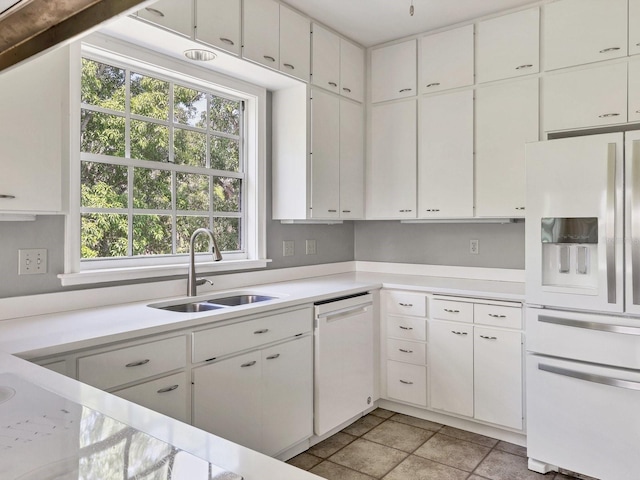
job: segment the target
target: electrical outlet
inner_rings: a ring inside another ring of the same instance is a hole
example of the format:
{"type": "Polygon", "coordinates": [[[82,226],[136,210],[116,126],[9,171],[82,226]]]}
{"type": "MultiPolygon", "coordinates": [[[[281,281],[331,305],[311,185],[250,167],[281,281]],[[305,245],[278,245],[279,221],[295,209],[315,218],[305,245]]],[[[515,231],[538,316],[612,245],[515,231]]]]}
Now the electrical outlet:
{"type": "Polygon", "coordinates": [[[293,256],[295,252],[294,247],[294,241],[283,241],[283,256],[293,256]]]}
{"type": "Polygon", "coordinates": [[[479,240],[475,239],[471,239],[473,240],[470,240],[470,246],[469,253],[471,254],[475,254],[475,255],[479,254],[479,240]]]}
{"type": "Polygon", "coordinates": [[[317,253],[316,246],[316,240],[306,240],[306,255],[314,255],[317,253]]]}
{"type": "Polygon", "coordinates": [[[19,255],[18,275],[36,274],[45,274],[47,271],[47,249],[21,249],[18,251],[19,255]]]}

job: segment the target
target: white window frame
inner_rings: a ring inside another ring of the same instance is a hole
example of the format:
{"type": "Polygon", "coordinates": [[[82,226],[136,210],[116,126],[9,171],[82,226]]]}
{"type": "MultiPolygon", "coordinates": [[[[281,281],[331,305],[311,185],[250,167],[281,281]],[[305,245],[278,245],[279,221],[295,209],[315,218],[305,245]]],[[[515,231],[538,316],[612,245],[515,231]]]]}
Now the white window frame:
{"type": "Polygon", "coordinates": [[[269,261],[266,256],[266,90],[261,87],[217,73],[194,64],[172,58],[120,41],[107,40],[98,36],[89,43],[77,43],[72,46],[69,84],[70,90],[68,190],[69,194],[66,222],[65,261],[65,273],[58,276],[64,286],[152,278],[185,274],[189,255],[160,256],[150,262],[148,258],[128,258],[81,262],[80,255],[81,239],[80,226],[80,117],[81,59],[84,55],[98,61],[119,65],[125,63],[135,69],[138,65],[145,73],[163,78],[169,77],[178,84],[194,88],[215,89],[224,95],[243,100],[245,105],[245,142],[243,150],[246,158],[245,179],[243,186],[245,241],[245,259],[232,254],[220,262],[213,262],[210,254],[196,254],[196,268],[198,272],[234,271],[247,269],[264,268],[269,261]]]}

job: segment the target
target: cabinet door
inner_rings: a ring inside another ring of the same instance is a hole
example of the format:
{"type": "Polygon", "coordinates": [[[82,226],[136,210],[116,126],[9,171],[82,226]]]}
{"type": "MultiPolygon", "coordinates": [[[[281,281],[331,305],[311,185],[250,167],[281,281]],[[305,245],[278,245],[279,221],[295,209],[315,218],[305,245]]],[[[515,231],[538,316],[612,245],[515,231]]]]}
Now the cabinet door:
{"type": "Polygon", "coordinates": [[[389,398],[426,407],[427,403],[426,371],[426,367],[422,365],[415,365],[389,360],[387,362],[387,395],[389,398]]]}
{"type": "Polygon", "coordinates": [[[627,52],[627,0],[562,0],[544,6],[544,37],[545,69],[549,70],[626,56],[627,52]]]}
{"type": "Polygon", "coordinates": [[[340,119],[339,123],[340,129],[340,217],[344,219],[362,219],[364,215],[364,114],[362,105],[346,100],[340,100],[340,119]]]}
{"type": "Polygon", "coordinates": [[[364,101],[364,74],[365,70],[364,51],[362,48],[343,39],[340,39],[340,94],[344,96],[360,102],[364,101]]]}
{"type": "Polygon", "coordinates": [[[236,55],[240,55],[241,51],[241,0],[196,0],[196,39],[227,51],[236,55]]]}
{"type": "Polygon", "coordinates": [[[392,104],[372,106],[371,135],[371,161],[368,180],[368,189],[367,218],[416,218],[416,140],[416,100],[411,100],[392,104]]]}
{"type": "Polygon", "coordinates": [[[280,70],[295,77],[307,82],[309,81],[310,68],[310,56],[311,40],[310,23],[308,19],[281,4],[280,7],[280,70]]]}
{"type": "Polygon", "coordinates": [[[420,152],[418,166],[418,218],[440,218],[473,217],[473,90],[450,94],[425,97],[420,100],[420,152]]]}
{"type": "Polygon", "coordinates": [[[260,451],[262,447],[261,428],[262,407],[261,382],[261,352],[257,351],[193,369],[193,424],[197,427],[252,449],[260,451]]]}
{"type": "Polygon", "coordinates": [[[340,187],[340,128],[339,124],[340,110],[339,97],[314,88],[311,104],[311,202],[312,209],[311,214],[312,218],[339,218],[340,201],[339,197],[340,187]]]}
{"type": "Polygon", "coordinates": [[[317,24],[313,24],[312,61],[313,61],[312,72],[312,81],[314,85],[339,93],[340,77],[340,38],[336,35],[317,24]]]}
{"type": "Polygon", "coordinates": [[[313,369],[312,358],[313,352],[312,337],[308,336],[269,348],[262,351],[263,373],[262,385],[263,389],[262,398],[263,409],[262,414],[262,453],[273,455],[313,435],[313,369]]]}
{"type": "Polygon", "coordinates": [[[640,0],[629,0],[629,42],[628,51],[629,55],[635,55],[640,54],[640,0]]]}
{"type": "Polygon", "coordinates": [[[430,382],[429,389],[432,408],[470,417],[474,414],[473,373],[473,326],[451,322],[435,321],[429,321],[429,333],[428,354],[430,369],[430,382]]]}
{"type": "Polygon", "coordinates": [[[640,61],[633,61],[628,63],[628,83],[629,87],[628,96],[628,122],[635,122],[640,121],[640,61]]]}
{"type": "Polygon", "coordinates": [[[278,70],[280,64],[279,57],[279,4],[271,0],[244,0],[243,19],[243,57],[278,70]]]}
{"type": "Polygon", "coordinates": [[[137,12],[138,16],[156,24],[182,34],[188,37],[192,37],[194,24],[193,13],[193,2],[181,0],[158,0],[148,7],[142,9],[137,12]]]}
{"type": "Polygon", "coordinates": [[[521,332],[475,327],[474,352],[474,392],[475,418],[484,421],[516,429],[523,429],[522,374],[522,339],[521,332]]]}
{"type": "Polygon", "coordinates": [[[627,63],[617,64],[548,76],[544,79],[544,98],[543,102],[544,120],[544,130],[547,131],[625,123],[627,119],[627,63]]]}
{"type": "Polygon", "coordinates": [[[463,27],[428,36],[421,37],[420,73],[421,71],[420,88],[421,93],[427,93],[474,84],[474,29],[473,24],[463,27]]]}
{"type": "Polygon", "coordinates": [[[476,114],[476,136],[475,181],[476,217],[523,217],[525,212],[525,143],[539,140],[539,96],[538,79],[528,79],[516,82],[477,89],[475,102],[476,114]]]}
{"type": "Polygon", "coordinates": [[[371,53],[371,77],[372,103],[417,95],[416,84],[416,40],[410,40],[395,45],[374,49],[371,53]]]}
{"type": "Polygon", "coordinates": [[[481,22],[477,26],[477,79],[479,83],[525,75],[539,72],[539,39],[540,15],[539,8],[534,8],[481,22]]]}

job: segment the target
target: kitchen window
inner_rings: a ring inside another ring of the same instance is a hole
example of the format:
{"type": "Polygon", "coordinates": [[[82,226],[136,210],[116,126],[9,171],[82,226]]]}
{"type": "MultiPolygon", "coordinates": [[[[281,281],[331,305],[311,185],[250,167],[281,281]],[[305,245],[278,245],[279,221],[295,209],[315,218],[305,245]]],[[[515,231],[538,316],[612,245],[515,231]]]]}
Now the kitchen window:
{"type": "Polygon", "coordinates": [[[66,265],[70,274],[60,275],[64,284],[86,283],[150,276],[148,270],[153,269],[153,276],[182,274],[188,258],[190,236],[196,228],[205,227],[213,231],[224,258],[220,264],[213,264],[208,241],[201,235],[196,245],[197,261],[211,270],[231,270],[264,266],[264,201],[258,147],[258,109],[264,97],[207,81],[207,74],[197,77],[143,62],[137,62],[85,48],[82,53],[78,99],[79,120],[77,124],[79,151],[75,176],[78,195],[75,223],[75,230],[79,236],[71,265],[66,265]]]}

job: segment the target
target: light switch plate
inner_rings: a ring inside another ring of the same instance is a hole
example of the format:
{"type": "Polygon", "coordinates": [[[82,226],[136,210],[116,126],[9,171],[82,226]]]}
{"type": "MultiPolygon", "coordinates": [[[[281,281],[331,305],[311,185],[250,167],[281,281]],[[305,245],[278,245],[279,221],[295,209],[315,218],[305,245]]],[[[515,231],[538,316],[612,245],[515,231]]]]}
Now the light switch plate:
{"type": "Polygon", "coordinates": [[[19,255],[18,275],[45,274],[47,271],[47,249],[21,249],[18,251],[19,255]]]}

